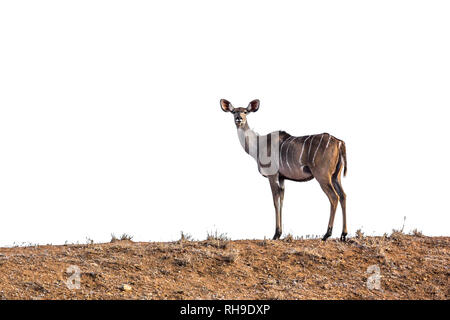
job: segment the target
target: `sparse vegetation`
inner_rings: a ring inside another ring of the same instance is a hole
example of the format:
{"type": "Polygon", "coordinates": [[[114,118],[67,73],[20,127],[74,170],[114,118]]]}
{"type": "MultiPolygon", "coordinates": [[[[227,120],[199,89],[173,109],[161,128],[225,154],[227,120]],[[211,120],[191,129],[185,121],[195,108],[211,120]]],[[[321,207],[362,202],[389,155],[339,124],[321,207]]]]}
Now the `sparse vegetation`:
{"type": "Polygon", "coordinates": [[[283,241],[290,243],[294,241],[294,237],[293,235],[289,233],[289,234],[286,235],[283,239],[283,241]]]}
{"type": "Polygon", "coordinates": [[[443,299],[449,299],[448,284],[448,267],[450,260],[450,237],[427,237],[413,230],[410,236],[394,229],[392,235],[376,237],[366,236],[359,230],[359,238],[345,242],[314,239],[280,241],[266,240],[229,240],[227,236],[218,232],[209,235],[209,240],[185,242],[182,246],[179,241],[146,243],[126,241],[131,236],[117,237],[112,235],[112,243],[68,244],[57,246],[16,247],[0,248],[0,299],[219,299],[443,299]],[[375,265],[381,269],[381,290],[369,289],[367,285],[368,268],[375,265]],[[80,289],[70,290],[65,283],[73,273],[69,266],[76,266],[80,272],[80,289]]]}
{"type": "Polygon", "coordinates": [[[362,239],[364,238],[364,234],[361,229],[357,229],[356,233],[355,234],[356,238],[358,239],[362,239]]]}
{"type": "Polygon", "coordinates": [[[413,229],[411,233],[413,236],[418,237],[423,237],[423,235],[421,231],[417,229],[413,229]]]}
{"type": "Polygon", "coordinates": [[[391,234],[389,238],[395,240],[401,239],[404,235],[402,230],[399,230],[393,229],[391,234]]]}
{"type": "Polygon", "coordinates": [[[113,243],[117,241],[119,241],[119,239],[115,236],[116,235],[112,233],[111,235],[111,239],[110,242],[113,243]]]}
{"type": "Polygon", "coordinates": [[[184,233],[182,230],[180,233],[180,241],[193,241],[193,240],[192,236],[188,233],[184,233]]]}
{"type": "Polygon", "coordinates": [[[113,243],[119,241],[132,241],[133,238],[134,237],[126,233],[123,233],[118,239],[112,232],[110,242],[113,243]]]}
{"type": "Polygon", "coordinates": [[[123,240],[128,241],[132,241],[133,237],[133,236],[126,233],[123,233],[120,238],[120,240],[125,241],[123,240]]]}
{"type": "Polygon", "coordinates": [[[225,249],[227,248],[230,241],[226,233],[219,233],[216,229],[216,231],[207,233],[207,237],[205,243],[208,247],[209,246],[215,247],[221,249],[225,249]]]}
{"type": "Polygon", "coordinates": [[[224,241],[228,241],[230,240],[227,235],[226,233],[220,233],[216,230],[213,232],[209,232],[208,231],[206,240],[211,240],[224,241]]]}

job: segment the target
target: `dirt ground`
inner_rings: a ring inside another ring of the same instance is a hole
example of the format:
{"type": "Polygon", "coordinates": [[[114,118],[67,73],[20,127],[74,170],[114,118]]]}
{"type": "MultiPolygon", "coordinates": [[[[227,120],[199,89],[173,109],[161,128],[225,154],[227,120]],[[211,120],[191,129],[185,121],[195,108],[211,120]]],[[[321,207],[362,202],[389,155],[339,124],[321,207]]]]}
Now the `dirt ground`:
{"type": "Polygon", "coordinates": [[[344,243],[331,239],[325,243],[318,239],[295,240],[290,237],[280,241],[264,240],[245,240],[231,241],[221,238],[198,241],[183,240],[165,243],[140,243],[124,240],[101,244],[14,247],[10,248],[0,248],[0,298],[5,299],[449,299],[449,278],[450,238],[406,235],[396,232],[389,236],[377,237],[355,237],[344,243]]]}

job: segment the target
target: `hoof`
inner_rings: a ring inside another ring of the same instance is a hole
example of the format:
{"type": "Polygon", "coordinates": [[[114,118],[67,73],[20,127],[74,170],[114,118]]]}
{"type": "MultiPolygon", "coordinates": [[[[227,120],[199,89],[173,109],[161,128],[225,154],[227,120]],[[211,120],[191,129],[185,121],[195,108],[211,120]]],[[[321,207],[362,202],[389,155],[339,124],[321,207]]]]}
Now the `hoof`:
{"type": "Polygon", "coordinates": [[[328,233],[324,235],[322,239],[322,241],[326,241],[331,235],[332,234],[328,234],[328,233]]]}
{"type": "Polygon", "coordinates": [[[279,232],[277,231],[273,237],[273,240],[278,240],[281,236],[281,232],[279,232]]]}
{"type": "Polygon", "coordinates": [[[344,242],[348,239],[346,239],[347,233],[342,233],[340,239],[340,241],[344,242]]]}
{"type": "Polygon", "coordinates": [[[328,228],[326,234],[323,236],[322,241],[326,241],[331,235],[332,233],[332,229],[330,228],[328,228]]]}

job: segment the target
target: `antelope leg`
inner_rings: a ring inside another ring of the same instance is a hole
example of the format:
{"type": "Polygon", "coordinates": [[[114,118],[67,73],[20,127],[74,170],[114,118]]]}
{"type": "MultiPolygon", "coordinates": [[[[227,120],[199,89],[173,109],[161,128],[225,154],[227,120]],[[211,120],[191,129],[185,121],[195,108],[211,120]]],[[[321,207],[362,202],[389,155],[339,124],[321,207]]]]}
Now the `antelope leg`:
{"type": "Polygon", "coordinates": [[[330,235],[331,237],[334,220],[335,215],[337,206],[339,201],[339,197],[330,181],[329,182],[323,183],[324,182],[319,182],[321,187],[329,199],[330,203],[330,216],[327,231],[321,240],[325,241],[330,235]]]}
{"type": "Polygon", "coordinates": [[[280,179],[278,175],[269,176],[269,180],[272,192],[275,211],[276,223],[275,234],[273,238],[274,240],[279,239],[282,233],[282,207],[284,195],[284,180],[280,179]]]}

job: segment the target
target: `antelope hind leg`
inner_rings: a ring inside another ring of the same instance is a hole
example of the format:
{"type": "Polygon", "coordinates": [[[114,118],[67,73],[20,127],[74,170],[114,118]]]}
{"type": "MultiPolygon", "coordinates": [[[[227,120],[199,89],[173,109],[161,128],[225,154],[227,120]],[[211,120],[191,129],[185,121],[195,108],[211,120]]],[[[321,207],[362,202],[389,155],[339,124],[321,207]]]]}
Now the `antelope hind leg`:
{"type": "Polygon", "coordinates": [[[325,234],[322,239],[324,241],[331,236],[333,227],[336,210],[339,201],[339,197],[336,191],[331,183],[331,181],[327,182],[319,182],[321,187],[329,199],[330,203],[330,216],[327,230],[325,234]]]}
{"type": "Polygon", "coordinates": [[[343,220],[343,227],[341,235],[340,240],[345,242],[346,241],[347,231],[346,210],[346,195],[344,191],[341,182],[342,161],[339,161],[338,167],[335,173],[333,174],[332,179],[333,185],[339,197],[339,200],[341,205],[343,220]]]}

